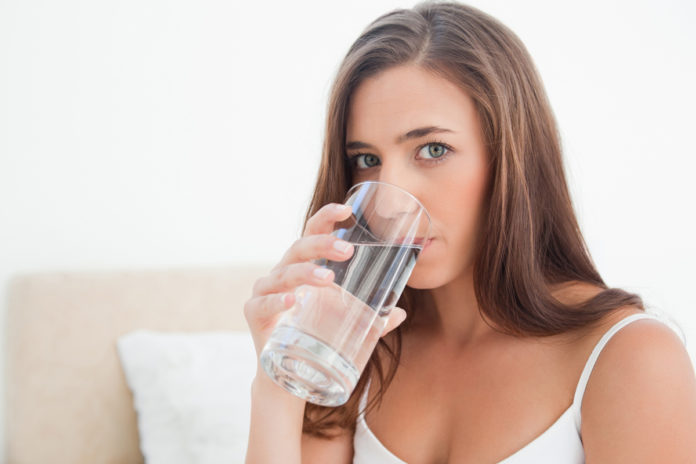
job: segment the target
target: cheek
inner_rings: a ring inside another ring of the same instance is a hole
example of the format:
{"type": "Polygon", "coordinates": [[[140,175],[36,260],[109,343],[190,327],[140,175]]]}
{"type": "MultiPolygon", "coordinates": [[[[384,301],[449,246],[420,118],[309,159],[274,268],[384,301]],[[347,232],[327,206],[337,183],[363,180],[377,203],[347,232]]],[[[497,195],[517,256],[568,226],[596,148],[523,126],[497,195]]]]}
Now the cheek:
{"type": "Polygon", "coordinates": [[[443,232],[452,241],[467,245],[474,240],[480,220],[482,209],[487,175],[487,171],[483,165],[468,166],[469,169],[457,171],[458,175],[450,176],[441,180],[442,194],[447,200],[441,203],[443,224],[446,228],[443,232]]]}
{"type": "Polygon", "coordinates": [[[454,171],[440,177],[434,185],[438,186],[432,189],[428,201],[435,227],[432,232],[438,237],[438,244],[434,245],[428,259],[424,260],[420,270],[417,264],[414,278],[409,281],[409,285],[416,288],[434,288],[454,279],[473,263],[474,250],[478,236],[488,172],[482,164],[479,169],[462,169],[454,171]],[[431,267],[430,263],[437,263],[436,267],[431,267]]]}

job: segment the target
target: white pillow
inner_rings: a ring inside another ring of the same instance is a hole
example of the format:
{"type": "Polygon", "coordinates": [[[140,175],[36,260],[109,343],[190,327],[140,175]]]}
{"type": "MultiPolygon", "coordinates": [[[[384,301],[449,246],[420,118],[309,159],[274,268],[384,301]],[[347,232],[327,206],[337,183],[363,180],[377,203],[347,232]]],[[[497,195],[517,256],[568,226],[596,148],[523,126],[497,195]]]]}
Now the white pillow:
{"type": "Polygon", "coordinates": [[[117,342],[118,351],[128,384],[134,396],[134,407],[137,412],[140,445],[146,464],[195,464],[244,463],[249,430],[251,383],[256,371],[256,355],[251,335],[245,332],[166,333],[143,330],[136,330],[120,337],[117,342]]]}

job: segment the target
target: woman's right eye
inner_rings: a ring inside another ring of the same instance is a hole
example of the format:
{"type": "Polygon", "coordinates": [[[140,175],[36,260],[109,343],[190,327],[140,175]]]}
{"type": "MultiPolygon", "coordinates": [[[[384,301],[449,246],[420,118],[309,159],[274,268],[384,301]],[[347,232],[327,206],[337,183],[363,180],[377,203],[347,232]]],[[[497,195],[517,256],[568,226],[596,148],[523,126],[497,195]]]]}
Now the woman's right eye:
{"type": "Polygon", "coordinates": [[[367,169],[374,166],[378,165],[379,159],[375,155],[369,154],[358,154],[350,158],[351,165],[359,169],[367,169]]]}

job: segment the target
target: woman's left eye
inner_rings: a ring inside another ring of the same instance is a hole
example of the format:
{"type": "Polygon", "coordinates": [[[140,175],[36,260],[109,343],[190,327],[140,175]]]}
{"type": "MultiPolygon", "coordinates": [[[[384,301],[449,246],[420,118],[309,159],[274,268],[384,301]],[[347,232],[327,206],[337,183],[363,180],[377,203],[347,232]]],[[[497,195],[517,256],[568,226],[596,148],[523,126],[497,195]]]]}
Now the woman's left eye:
{"type": "Polygon", "coordinates": [[[428,158],[433,159],[441,158],[443,156],[448,152],[448,148],[444,145],[439,143],[428,143],[419,150],[419,156],[428,159],[428,158]]]}

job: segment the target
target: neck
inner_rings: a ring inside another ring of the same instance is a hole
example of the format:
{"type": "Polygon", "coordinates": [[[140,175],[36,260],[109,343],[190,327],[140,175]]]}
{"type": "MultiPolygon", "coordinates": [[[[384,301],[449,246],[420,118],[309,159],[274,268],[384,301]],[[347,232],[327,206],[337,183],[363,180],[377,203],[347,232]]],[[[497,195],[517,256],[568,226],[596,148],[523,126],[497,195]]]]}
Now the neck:
{"type": "Polygon", "coordinates": [[[432,297],[431,303],[420,310],[418,319],[414,321],[414,326],[425,331],[444,345],[454,348],[461,348],[476,342],[493,331],[481,316],[473,285],[473,271],[470,267],[460,276],[442,287],[429,290],[432,297]]]}

